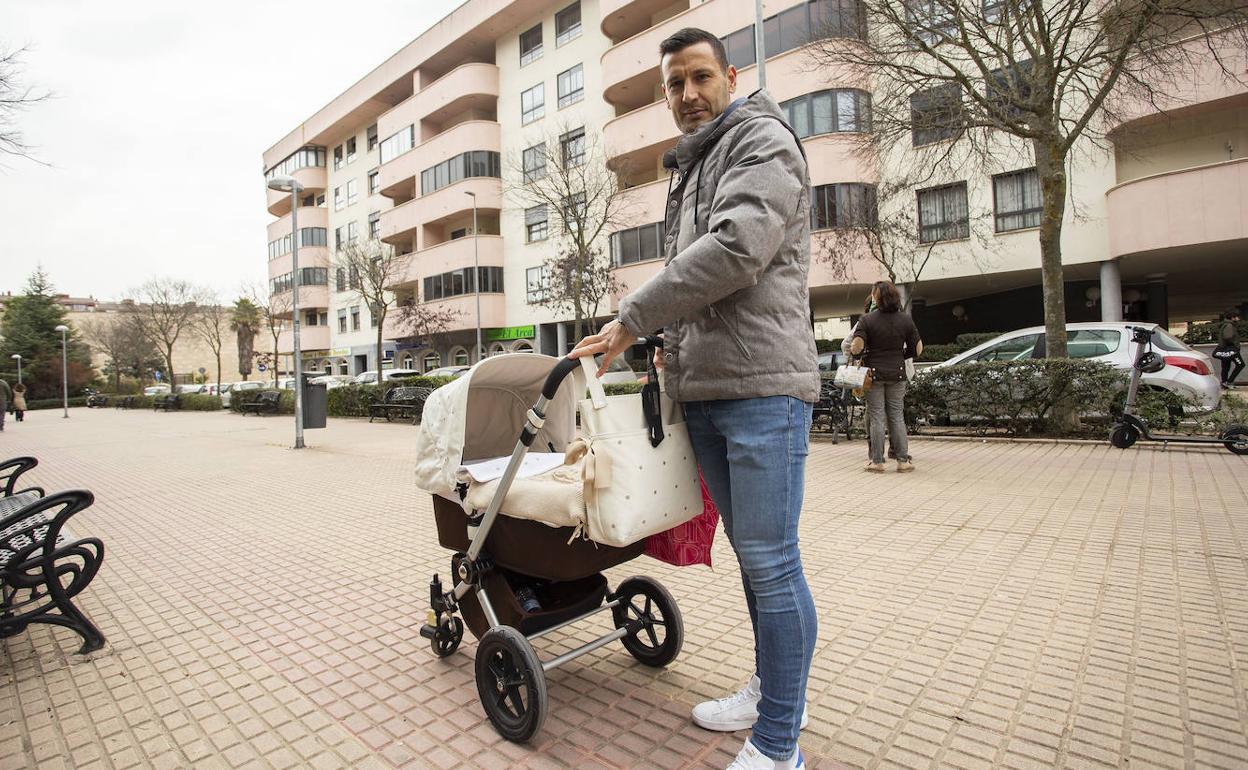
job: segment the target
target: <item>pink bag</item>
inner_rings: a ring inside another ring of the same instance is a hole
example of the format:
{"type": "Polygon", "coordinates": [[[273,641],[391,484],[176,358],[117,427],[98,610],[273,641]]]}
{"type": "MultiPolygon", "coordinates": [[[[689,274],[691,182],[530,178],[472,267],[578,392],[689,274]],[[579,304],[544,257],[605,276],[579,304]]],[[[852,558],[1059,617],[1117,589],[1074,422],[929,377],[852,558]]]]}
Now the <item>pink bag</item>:
{"type": "Polygon", "coordinates": [[[711,550],[719,518],[718,511],[704,482],[700,477],[701,489],[704,506],[703,512],[694,518],[671,529],[647,537],[645,553],[655,559],[677,566],[689,566],[699,564],[711,565],[711,550]]]}

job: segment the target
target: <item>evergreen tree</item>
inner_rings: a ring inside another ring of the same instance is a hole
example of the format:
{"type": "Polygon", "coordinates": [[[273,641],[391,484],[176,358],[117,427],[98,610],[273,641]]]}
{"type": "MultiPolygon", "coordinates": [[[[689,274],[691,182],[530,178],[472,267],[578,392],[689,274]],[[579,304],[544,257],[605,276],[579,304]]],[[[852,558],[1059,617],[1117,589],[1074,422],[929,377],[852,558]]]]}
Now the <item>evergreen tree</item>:
{"type": "Polygon", "coordinates": [[[81,341],[67,318],[66,309],[57,301],[51,280],[41,268],[37,268],[28,279],[24,294],[8,301],[0,327],[0,360],[8,362],[14,353],[22,355],[22,378],[28,389],[27,399],[54,398],[61,393],[62,370],[61,334],[55,330],[58,325],[71,326],[68,336],[68,381],[70,394],[74,395],[95,379],[89,348],[81,341]]]}

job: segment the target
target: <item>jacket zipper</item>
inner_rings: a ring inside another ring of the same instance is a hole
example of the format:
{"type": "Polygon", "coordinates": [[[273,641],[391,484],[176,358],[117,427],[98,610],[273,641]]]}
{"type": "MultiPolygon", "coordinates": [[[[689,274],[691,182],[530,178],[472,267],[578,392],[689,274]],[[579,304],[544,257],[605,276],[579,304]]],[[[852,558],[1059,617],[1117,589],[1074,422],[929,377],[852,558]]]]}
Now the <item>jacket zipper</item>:
{"type": "Polygon", "coordinates": [[[752,360],[752,356],[742,340],[734,331],[723,316],[717,310],[712,304],[709,308],[711,315],[718,319],[723,326],[742,354],[748,360],[752,360]]]}

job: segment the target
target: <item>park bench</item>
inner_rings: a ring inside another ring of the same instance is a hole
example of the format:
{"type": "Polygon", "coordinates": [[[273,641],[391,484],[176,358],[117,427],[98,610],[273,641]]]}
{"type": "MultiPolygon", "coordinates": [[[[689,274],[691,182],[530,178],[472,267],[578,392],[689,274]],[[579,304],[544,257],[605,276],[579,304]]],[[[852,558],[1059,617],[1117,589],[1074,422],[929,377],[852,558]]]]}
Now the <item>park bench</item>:
{"type": "Polygon", "coordinates": [[[410,416],[413,424],[418,422],[422,414],[425,401],[432,392],[432,388],[412,386],[401,386],[393,389],[386,393],[383,400],[369,405],[369,420],[370,424],[375,417],[384,417],[389,423],[394,415],[405,417],[410,416]]]}
{"type": "MultiPolygon", "coordinates": [[[[0,463],[0,501],[18,495],[17,485],[19,477],[24,473],[38,465],[38,459],[28,456],[21,456],[0,463]]],[[[44,490],[38,487],[32,487],[22,491],[37,491],[39,496],[43,496],[44,490]]]]}
{"type": "Polygon", "coordinates": [[[240,403],[240,411],[244,414],[250,411],[258,415],[266,412],[275,414],[278,412],[280,395],[280,391],[260,391],[254,399],[240,403]]]}
{"type": "Polygon", "coordinates": [[[129,409],[133,407],[135,397],[132,394],[127,396],[119,396],[114,399],[113,403],[116,409],[129,409]]]}
{"type": "Polygon", "coordinates": [[[165,411],[172,411],[180,409],[180,394],[168,394],[166,395],[159,395],[153,398],[153,405],[154,411],[164,410],[165,411]]]}

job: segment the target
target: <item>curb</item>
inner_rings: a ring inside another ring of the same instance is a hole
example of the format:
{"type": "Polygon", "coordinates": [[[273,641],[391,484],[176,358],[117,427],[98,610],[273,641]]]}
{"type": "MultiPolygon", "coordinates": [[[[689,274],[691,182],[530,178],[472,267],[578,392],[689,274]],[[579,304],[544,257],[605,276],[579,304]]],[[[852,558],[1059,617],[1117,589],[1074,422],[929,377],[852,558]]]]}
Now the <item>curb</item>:
{"type": "MultiPolygon", "coordinates": [[[[915,434],[908,434],[908,441],[923,441],[961,443],[1039,444],[1046,445],[1102,446],[1110,447],[1107,440],[1066,438],[979,436],[915,434]]],[[[1203,445],[1171,444],[1167,442],[1140,442],[1133,449],[1156,451],[1173,451],[1195,453],[1218,453],[1227,451],[1224,446],[1213,444],[1203,445]]],[[[844,443],[864,442],[865,438],[856,438],[848,442],[843,438],[833,442],[831,434],[811,432],[811,441],[821,443],[844,443]]]]}

